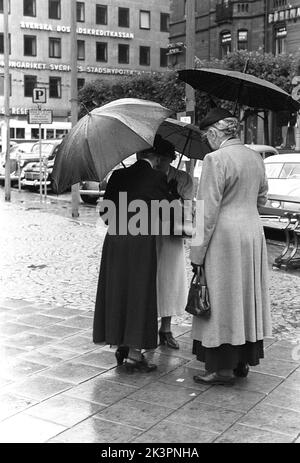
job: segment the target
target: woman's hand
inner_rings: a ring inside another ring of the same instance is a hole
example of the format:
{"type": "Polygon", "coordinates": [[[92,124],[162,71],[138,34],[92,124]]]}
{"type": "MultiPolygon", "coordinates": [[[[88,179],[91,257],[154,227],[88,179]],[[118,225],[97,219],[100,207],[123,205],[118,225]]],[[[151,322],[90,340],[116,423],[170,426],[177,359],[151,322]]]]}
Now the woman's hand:
{"type": "Polygon", "coordinates": [[[193,273],[198,273],[200,267],[201,266],[192,262],[191,264],[193,273]]]}

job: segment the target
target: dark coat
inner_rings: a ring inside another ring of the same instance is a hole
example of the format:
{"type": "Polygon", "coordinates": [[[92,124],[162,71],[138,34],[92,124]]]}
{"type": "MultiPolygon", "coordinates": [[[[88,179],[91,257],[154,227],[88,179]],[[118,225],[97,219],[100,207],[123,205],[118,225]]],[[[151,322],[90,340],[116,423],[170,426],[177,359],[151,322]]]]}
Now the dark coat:
{"type": "MultiPolygon", "coordinates": [[[[148,234],[135,236],[128,234],[118,234],[112,235],[107,233],[103,247],[94,317],[93,338],[94,342],[103,342],[113,345],[118,345],[122,344],[142,349],[151,349],[157,347],[157,321],[156,266],[156,244],[155,237],[148,234]]],[[[128,196],[128,202],[138,199],[143,199],[148,205],[152,199],[161,200],[165,199],[169,200],[173,199],[168,190],[166,175],[153,169],[147,161],[140,160],[126,169],[118,169],[111,176],[107,186],[104,198],[113,201],[118,213],[120,208],[119,199],[119,192],[126,192],[128,196]]]]}

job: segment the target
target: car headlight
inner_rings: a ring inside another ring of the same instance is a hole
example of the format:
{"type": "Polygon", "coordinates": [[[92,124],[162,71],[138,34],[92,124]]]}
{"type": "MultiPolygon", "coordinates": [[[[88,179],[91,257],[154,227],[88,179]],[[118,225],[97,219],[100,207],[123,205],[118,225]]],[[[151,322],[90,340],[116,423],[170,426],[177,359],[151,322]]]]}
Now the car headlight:
{"type": "Polygon", "coordinates": [[[273,200],[275,201],[270,201],[271,206],[274,208],[280,208],[281,206],[281,202],[279,201],[273,200]]]}

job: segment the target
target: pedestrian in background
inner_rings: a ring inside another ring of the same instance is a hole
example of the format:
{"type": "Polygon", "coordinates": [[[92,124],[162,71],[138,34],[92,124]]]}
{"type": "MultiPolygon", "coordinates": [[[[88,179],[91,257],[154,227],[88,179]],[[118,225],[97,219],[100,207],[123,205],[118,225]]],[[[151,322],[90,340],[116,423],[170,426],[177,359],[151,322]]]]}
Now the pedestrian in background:
{"type": "MultiPolygon", "coordinates": [[[[179,316],[183,314],[187,299],[188,293],[188,289],[184,240],[183,236],[157,236],[157,297],[158,317],[161,317],[161,325],[159,331],[159,336],[160,344],[164,344],[171,348],[175,349],[179,349],[179,343],[174,337],[171,330],[171,324],[172,316],[179,316]]],[[[187,172],[178,169],[170,165],[176,158],[175,150],[173,144],[156,136],[154,146],[159,156],[159,170],[166,174],[170,192],[180,201],[183,208],[185,223],[186,225],[190,224],[190,232],[192,228],[192,210],[193,188],[193,179],[187,172]]]]}
{"type": "Polygon", "coordinates": [[[211,307],[211,317],[207,320],[193,317],[192,335],[194,340],[193,351],[199,361],[205,362],[206,374],[193,376],[196,383],[229,385],[234,383],[234,376],[247,376],[250,365],[257,365],[264,355],[263,346],[263,337],[271,335],[271,324],[269,299],[267,250],[263,230],[258,211],[258,206],[266,204],[268,187],[263,160],[259,154],[244,146],[237,136],[238,122],[229,111],[221,108],[213,108],[199,125],[214,152],[206,155],[203,162],[202,173],[197,198],[204,201],[204,239],[201,245],[191,248],[191,261],[194,267],[204,265],[211,307]]]}

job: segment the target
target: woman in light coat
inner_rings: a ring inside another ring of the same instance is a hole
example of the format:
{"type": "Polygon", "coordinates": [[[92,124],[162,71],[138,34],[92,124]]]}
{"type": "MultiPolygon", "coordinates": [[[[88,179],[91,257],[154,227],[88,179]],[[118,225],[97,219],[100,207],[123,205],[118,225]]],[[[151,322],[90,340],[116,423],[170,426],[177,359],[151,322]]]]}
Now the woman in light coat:
{"type": "Polygon", "coordinates": [[[235,376],[247,376],[249,365],[257,365],[263,356],[263,338],[271,334],[271,325],[268,286],[268,269],[266,244],[257,207],[266,203],[268,186],[263,161],[258,153],[244,146],[236,136],[238,123],[227,110],[220,108],[213,108],[199,126],[204,132],[213,151],[204,158],[201,179],[196,200],[204,200],[204,235],[202,244],[191,247],[191,261],[194,266],[204,265],[212,312],[209,320],[194,317],[192,331],[193,341],[193,353],[197,355],[198,360],[205,362],[206,374],[194,376],[195,383],[233,385],[235,376]]]}
{"type": "MultiPolygon", "coordinates": [[[[157,236],[156,240],[157,250],[157,303],[158,317],[161,317],[161,325],[159,331],[159,337],[160,343],[174,349],[179,349],[179,343],[174,337],[171,330],[171,324],[172,316],[178,316],[182,315],[187,301],[188,289],[184,243],[184,238],[180,236],[157,236]]],[[[154,145],[159,155],[159,169],[167,175],[167,179],[170,191],[182,203],[184,214],[185,226],[190,228],[190,233],[192,230],[192,203],[194,187],[192,178],[187,172],[177,169],[170,165],[176,158],[174,146],[170,143],[156,137],[154,145]]]]}

